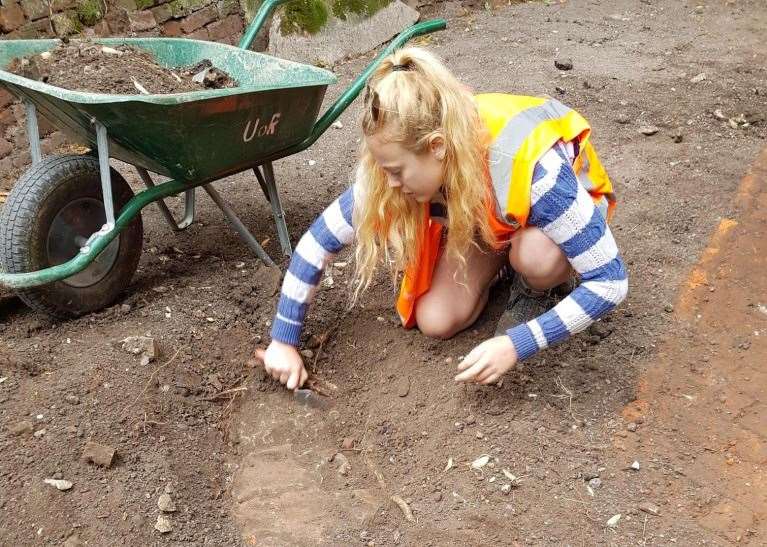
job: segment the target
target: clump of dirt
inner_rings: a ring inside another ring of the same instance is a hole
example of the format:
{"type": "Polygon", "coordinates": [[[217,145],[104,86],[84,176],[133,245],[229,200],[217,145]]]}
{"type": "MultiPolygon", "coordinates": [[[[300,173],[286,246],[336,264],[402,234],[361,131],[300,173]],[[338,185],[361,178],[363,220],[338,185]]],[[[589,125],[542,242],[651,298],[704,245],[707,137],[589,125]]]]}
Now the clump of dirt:
{"type": "Polygon", "coordinates": [[[134,95],[139,94],[168,94],[237,87],[238,83],[223,71],[213,66],[210,60],[203,60],[195,65],[174,70],[159,65],[150,52],[129,46],[110,47],[87,41],[63,43],[54,49],[40,54],[14,60],[8,69],[12,73],[70,90],[85,92],[134,95]]]}

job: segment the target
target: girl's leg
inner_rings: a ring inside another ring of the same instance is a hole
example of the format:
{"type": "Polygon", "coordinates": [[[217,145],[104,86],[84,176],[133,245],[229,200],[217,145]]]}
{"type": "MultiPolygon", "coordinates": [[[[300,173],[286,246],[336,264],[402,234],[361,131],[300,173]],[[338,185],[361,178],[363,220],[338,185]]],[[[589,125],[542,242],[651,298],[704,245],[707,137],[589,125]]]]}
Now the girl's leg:
{"type": "Polygon", "coordinates": [[[420,330],[427,336],[444,339],[449,338],[473,324],[487,303],[490,285],[501,267],[508,259],[505,252],[484,251],[472,246],[466,257],[466,272],[462,267],[461,262],[443,253],[440,257],[435,270],[430,290],[418,299],[416,306],[416,321],[420,330]]]}
{"type": "Polygon", "coordinates": [[[564,284],[571,278],[573,271],[566,257],[559,247],[538,228],[530,227],[518,231],[512,236],[509,260],[517,275],[511,284],[509,298],[506,309],[499,319],[495,332],[497,336],[503,335],[510,328],[535,318],[552,308],[558,300],[549,290],[564,284]]]}
{"type": "Polygon", "coordinates": [[[573,272],[572,268],[563,251],[547,236],[539,229],[535,227],[528,227],[514,233],[511,238],[511,247],[509,251],[509,261],[514,271],[521,275],[527,286],[533,289],[544,290],[556,287],[569,280],[573,272]]]}

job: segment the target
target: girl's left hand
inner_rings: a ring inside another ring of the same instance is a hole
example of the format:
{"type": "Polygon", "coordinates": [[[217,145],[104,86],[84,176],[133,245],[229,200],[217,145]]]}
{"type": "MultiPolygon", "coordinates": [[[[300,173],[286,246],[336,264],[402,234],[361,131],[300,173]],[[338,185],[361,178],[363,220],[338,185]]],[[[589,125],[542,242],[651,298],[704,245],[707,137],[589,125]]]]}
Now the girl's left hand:
{"type": "Polygon", "coordinates": [[[475,347],[457,367],[462,372],[455,377],[455,382],[477,383],[487,385],[497,382],[503,374],[514,368],[518,358],[515,348],[509,336],[503,335],[489,339],[475,347]]]}

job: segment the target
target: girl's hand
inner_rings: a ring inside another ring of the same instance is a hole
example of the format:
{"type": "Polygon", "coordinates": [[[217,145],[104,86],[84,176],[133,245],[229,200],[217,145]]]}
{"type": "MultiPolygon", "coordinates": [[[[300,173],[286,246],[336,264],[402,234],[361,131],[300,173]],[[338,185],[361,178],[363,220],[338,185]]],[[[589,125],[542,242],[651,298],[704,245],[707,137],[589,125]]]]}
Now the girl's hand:
{"type": "Polygon", "coordinates": [[[256,349],[255,354],[256,358],[262,361],[266,370],[274,379],[279,381],[289,389],[294,390],[301,387],[308,378],[308,374],[305,370],[301,356],[298,351],[294,346],[273,340],[265,351],[260,348],[256,349]]]}
{"type": "Polygon", "coordinates": [[[455,382],[477,383],[487,385],[497,382],[503,375],[514,367],[518,358],[515,348],[510,338],[506,334],[484,341],[473,349],[458,366],[460,373],[455,378],[455,382]]]}

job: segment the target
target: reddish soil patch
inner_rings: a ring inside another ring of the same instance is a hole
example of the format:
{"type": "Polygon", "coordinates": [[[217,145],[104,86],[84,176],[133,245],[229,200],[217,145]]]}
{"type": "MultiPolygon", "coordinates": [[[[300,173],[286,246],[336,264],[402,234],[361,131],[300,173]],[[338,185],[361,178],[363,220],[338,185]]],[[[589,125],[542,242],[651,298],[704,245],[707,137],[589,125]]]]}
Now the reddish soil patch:
{"type": "Polygon", "coordinates": [[[767,148],[742,183],[730,218],[722,219],[700,262],[692,271],[677,301],[677,332],[660,346],[658,358],[648,371],[637,398],[624,410],[624,415],[642,423],[636,432],[616,441],[616,446],[635,457],[650,463],[649,476],[666,482],[662,498],[683,502],[676,505],[666,504],[665,511],[691,514],[702,527],[733,542],[763,544],[767,533],[767,407],[764,397],[767,379],[767,278],[764,274],[767,264],[767,148]],[[672,467],[673,472],[663,477],[663,465],[672,467]]]}

